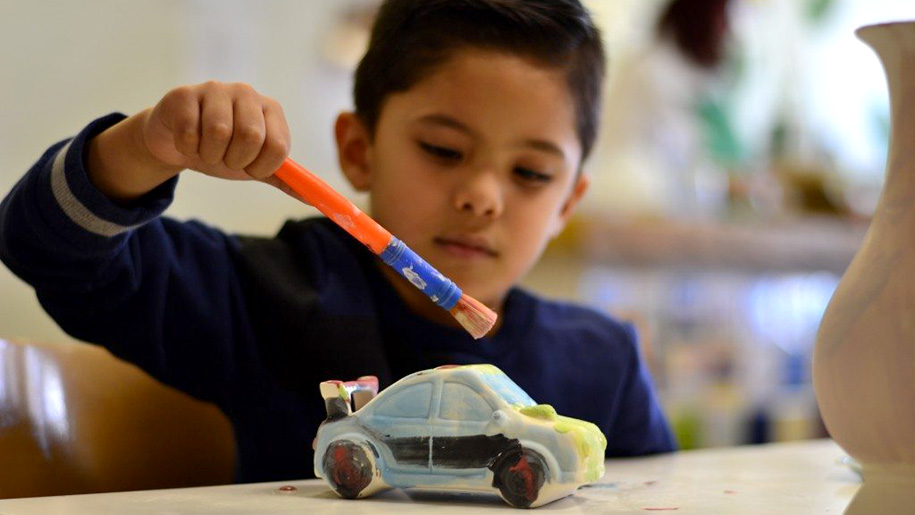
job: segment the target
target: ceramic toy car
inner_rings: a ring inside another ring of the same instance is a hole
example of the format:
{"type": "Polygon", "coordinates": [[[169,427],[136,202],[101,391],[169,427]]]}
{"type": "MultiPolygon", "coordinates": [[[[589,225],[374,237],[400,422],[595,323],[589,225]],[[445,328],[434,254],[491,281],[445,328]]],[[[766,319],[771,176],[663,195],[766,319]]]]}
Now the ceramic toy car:
{"type": "Polygon", "coordinates": [[[570,494],[580,485],[597,480],[603,475],[606,438],[594,424],[558,415],[551,406],[536,403],[502,371],[491,365],[444,366],[414,373],[398,381],[377,395],[378,381],[370,375],[350,382],[324,381],[320,386],[327,410],[327,419],[320,425],[315,442],[315,474],[327,481],[336,493],[345,498],[365,497],[391,487],[444,490],[497,492],[510,505],[523,508],[540,506],[570,494]]]}

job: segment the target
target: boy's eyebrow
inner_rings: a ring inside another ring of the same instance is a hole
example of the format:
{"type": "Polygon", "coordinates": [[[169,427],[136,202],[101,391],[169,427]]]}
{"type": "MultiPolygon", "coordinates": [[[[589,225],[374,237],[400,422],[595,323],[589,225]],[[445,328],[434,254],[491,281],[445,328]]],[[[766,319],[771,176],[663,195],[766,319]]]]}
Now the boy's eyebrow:
{"type": "Polygon", "coordinates": [[[565,159],[565,154],[561,148],[555,144],[549,141],[536,139],[527,139],[522,142],[523,145],[543,151],[554,154],[563,159],[565,159]]]}
{"type": "MultiPolygon", "coordinates": [[[[458,120],[450,116],[442,114],[431,114],[423,116],[419,120],[420,122],[436,124],[452,128],[473,136],[477,134],[469,127],[458,120]]],[[[525,146],[553,154],[565,159],[565,154],[559,146],[547,140],[535,139],[526,139],[521,142],[521,146],[525,146]]]]}
{"type": "Polygon", "coordinates": [[[431,114],[420,117],[419,119],[420,122],[436,124],[452,128],[472,135],[476,134],[473,130],[458,120],[450,116],[442,114],[431,114]]]}

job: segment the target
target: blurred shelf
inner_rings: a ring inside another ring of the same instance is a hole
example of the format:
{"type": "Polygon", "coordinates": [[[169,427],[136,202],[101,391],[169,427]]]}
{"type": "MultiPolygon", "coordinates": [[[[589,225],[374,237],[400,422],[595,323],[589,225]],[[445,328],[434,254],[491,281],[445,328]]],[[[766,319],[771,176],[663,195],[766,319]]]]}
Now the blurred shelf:
{"type": "Polygon", "coordinates": [[[846,269],[864,238],[869,222],[855,222],[830,218],[806,218],[762,223],[686,222],[667,220],[615,220],[578,218],[572,222],[568,235],[555,246],[570,251],[590,264],[697,269],[748,271],[828,271],[840,274],[846,269]]]}

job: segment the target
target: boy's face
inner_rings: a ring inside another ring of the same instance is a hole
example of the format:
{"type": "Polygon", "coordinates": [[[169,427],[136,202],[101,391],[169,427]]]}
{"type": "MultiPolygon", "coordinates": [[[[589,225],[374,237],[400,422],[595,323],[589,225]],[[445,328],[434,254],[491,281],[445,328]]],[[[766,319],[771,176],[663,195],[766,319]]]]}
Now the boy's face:
{"type": "Polygon", "coordinates": [[[370,193],[372,216],[466,293],[499,310],[507,292],[536,262],[549,240],[561,230],[587,186],[587,177],[576,174],[581,157],[573,102],[561,70],[540,67],[510,54],[472,49],[461,51],[407,91],[390,95],[383,104],[373,139],[369,138],[356,117],[342,114],[336,126],[342,169],[356,188],[370,193]]]}

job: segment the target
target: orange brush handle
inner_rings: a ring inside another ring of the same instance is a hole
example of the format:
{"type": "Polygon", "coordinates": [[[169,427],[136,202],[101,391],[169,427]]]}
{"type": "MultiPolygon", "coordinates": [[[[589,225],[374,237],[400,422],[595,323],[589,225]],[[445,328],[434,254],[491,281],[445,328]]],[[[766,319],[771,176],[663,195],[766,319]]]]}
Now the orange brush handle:
{"type": "Polygon", "coordinates": [[[369,247],[376,254],[381,254],[391,241],[392,237],[391,233],[385,229],[340,194],[311,172],[291,159],[287,158],[275,174],[280,179],[302,197],[307,202],[317,208],[329,218],[358,240],[369,247]]]}

